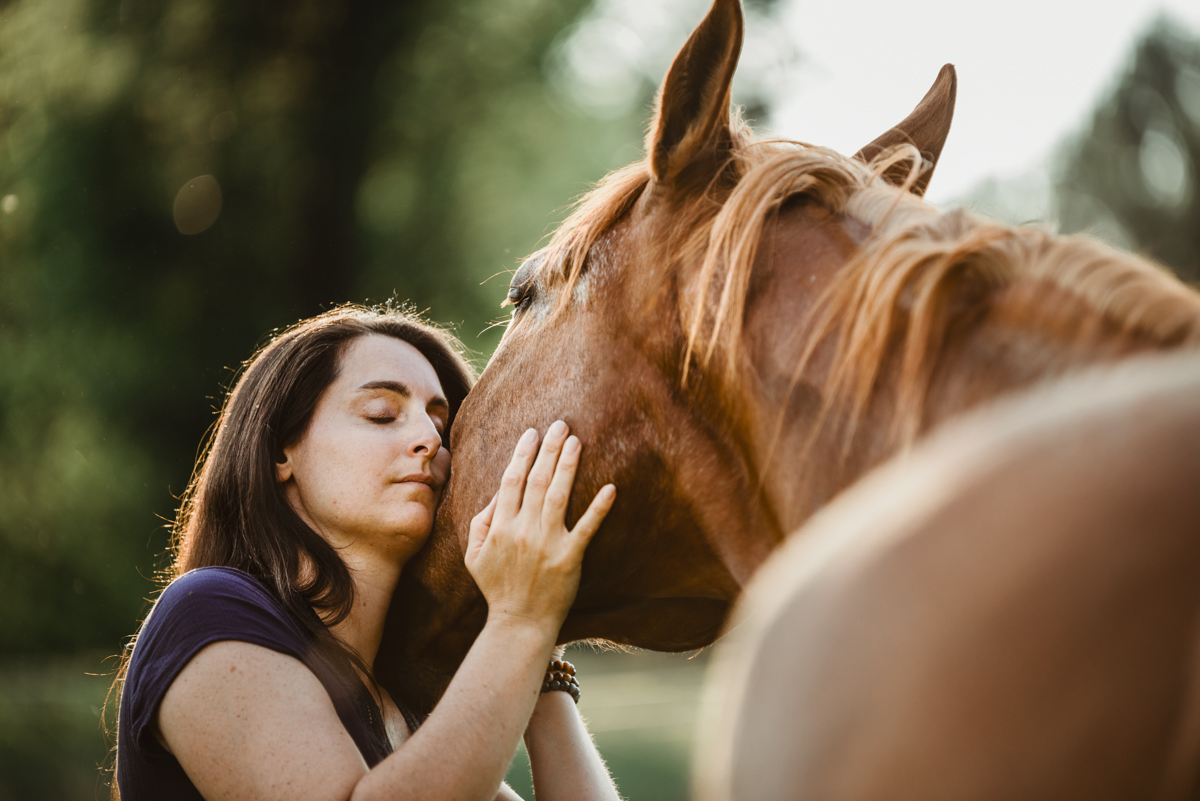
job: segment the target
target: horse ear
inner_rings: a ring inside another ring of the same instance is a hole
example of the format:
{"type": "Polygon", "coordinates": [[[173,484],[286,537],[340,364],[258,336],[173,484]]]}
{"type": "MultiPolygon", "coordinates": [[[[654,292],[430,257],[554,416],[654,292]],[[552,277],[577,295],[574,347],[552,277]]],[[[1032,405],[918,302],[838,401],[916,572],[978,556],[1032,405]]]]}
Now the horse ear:
{"type": "MultiPolygon", "coordinates": [[[[955,105],[957,84],[956,72],[953,64],[946,64],[942,68],[932,87],[910,115],[903,121],[863,148],[856,154],[856,158],[868,163],[883,151],[901,144],[912,144],[919,150],[927,165],[912,186],[910,191],[919,196],[923,195],[929,183],[950,129],[955,105]]],[[[894,165],[884,173],[885,180],[901,186],[909,174],[910,164],[906,161],[894,165]]]]}
{"type": "Polygon", "coordinates": [[[715,0],[706,17],[693,32],[672,63],[658,96],[655,116],[646,145],[654,178],[661,183],[669,183],[707,151],[715,151],[730,141],[729,127],[732,77],[741,51],[744,24],[741,0],[715,0]]]}

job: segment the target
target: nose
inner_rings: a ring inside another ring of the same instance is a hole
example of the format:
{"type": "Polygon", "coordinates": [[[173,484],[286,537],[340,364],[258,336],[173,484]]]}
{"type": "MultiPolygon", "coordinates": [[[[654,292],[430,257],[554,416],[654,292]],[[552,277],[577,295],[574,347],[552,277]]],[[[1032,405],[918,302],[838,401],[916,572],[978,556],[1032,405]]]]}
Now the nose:
{"type": "Polygon", "coordinates": [[[432,418],[427,415],[421,415],[407,447],[408,456],[430,459],[437,455],[442,446],[442,438],[432,418]]]}

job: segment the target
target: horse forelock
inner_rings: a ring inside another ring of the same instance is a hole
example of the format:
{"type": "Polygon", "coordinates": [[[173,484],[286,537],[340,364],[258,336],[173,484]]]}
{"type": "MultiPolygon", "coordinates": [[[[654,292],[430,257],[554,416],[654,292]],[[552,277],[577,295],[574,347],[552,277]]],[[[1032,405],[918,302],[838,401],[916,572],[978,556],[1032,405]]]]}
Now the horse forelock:
{"type": "MultiPolygon", "coordinates": [[[[786,201],[802,197],[835,214],[859,221],[871,234],[819,297],[807,325],[809,341],[796,366],[793,381],[798,381],[822,342],[834,342],[834,354],[822,389],[824,419],[837,407],[848,445],[867,410],[890,357],[898,357],[896,392],[888,436],[899,444],[911,442],[920,431],[926,398],[949,326],[957,319],[964,294],[979,301],[1019,281],[1044,281],[1075,295],[1106,319],[1118,333],[1164,346],[1200,343],[1200,297],[1157,264],[1082,236],[1059,236],[1040,226],[1012,226],[957,209],[943,213],[905,190],[919,176],[920,156],[910,145],[891,149],[867,164],[824,148],[782,139],[756,139],[745,124],[734,120],[729,161],[719,174],[733,178],[670,203],[670,223],[658,226],[637,263],[662,265],[682,284],[680,318],[687,339],[681,371],[685,385],[692,370],[735,382],[740,368],[745,304],[762,233],[786,201]],[[884,172],[904,161],[912,165],[905,187],[895,187],[882,180],[884,172]]],[[[582,199],[546,247],[564,277],[559,308],[569,303],[592,249],[602,237],[633,210],[653,180],[647,161],[640,161],[611,174],[582,199]]],[[[1031,317],[1047,311],[1031,307],[1025,310],[1031,317]]]]}
{"type": "Polygon", "coordinates": [[[576,202],[571,213],[555,232],[544,250],[543,268],[560,271],[565,280],[558,303],[559,311],[567,304],[575,292],[589,254],[602,236],[630,211],[652,179],[646,161],[639,161],[608,174],[595,187],[576,202]]]}

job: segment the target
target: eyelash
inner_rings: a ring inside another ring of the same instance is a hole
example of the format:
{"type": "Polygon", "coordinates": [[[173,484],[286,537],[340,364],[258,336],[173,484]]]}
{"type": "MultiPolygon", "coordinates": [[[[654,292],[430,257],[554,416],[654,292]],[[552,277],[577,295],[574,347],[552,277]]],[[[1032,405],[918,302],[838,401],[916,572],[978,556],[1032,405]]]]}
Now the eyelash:
{"type": "MultiPolygon", "coordinates": [[[[368,414],[367,419],[376,424],[383,425],[394,422],[397,418],[393,416],[369,416],[368,414]]],[[[444,430],[439,429],[439,434],[445,439],[445,434],[444,430]]]]}
{"type": "Polygon", "coordinates": [[[515,312],[519,312],[523,310],[528,306],[532,299],[533,292],[531,286],[525,285],[526,286],[512,287],[511,286],[506,300],[507,305],[513,306],[515,312]]]}

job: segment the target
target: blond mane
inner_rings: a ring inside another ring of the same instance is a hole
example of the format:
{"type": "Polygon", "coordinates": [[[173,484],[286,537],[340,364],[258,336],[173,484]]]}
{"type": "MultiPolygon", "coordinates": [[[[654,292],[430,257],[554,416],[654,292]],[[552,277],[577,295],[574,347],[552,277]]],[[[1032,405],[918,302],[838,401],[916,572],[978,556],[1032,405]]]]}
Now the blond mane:
{"type": "MultiPolygon", "coordinates": [[[[792,141],[755,138],[746,125],[734,120],[731,157],[707,189],[678,208],[679,217],[648,257],[670,263],[687,287],[680,312],[688,341],[682,371],[716,369],[727,378],[736,377],[742,347],[743,315],[751,274],[764,228],[786,200],[800,196],[862,222],[872,233],[819,299],[808,325],[808,344],[795,369],[797,381],[821,343],[837,339],[824,389],[822,418],[837,406],[846,429],[846,445],[869,407],[889,357],[898,356],[899,379],[890,435],[900,444],[910,443],[920,431],[924,402],[958,298],[985,296],[1023,280],[1048,282],[1080,298],[1105,319],[1110,331],[1162,347],[1200,343],[1200,295],[1152,261],[1113,249],[1087,236],[1059,236],[1041,226],[1011,226],[959,209],[942,213],[906,190],[917,179],[921,156],[909,145],[886,152],[869,165],[827,149],[792,141]],[[905,187],[893,187],[880,178],[889,167],[906,160],[911,166],[905,187]]],[[[592,249],[602,235],[628,214],[652,179],[645,160],[612,173],[584,198],[552,238],[544,264],[557,264],[566,271],[565,305],[592,249]]]]}

